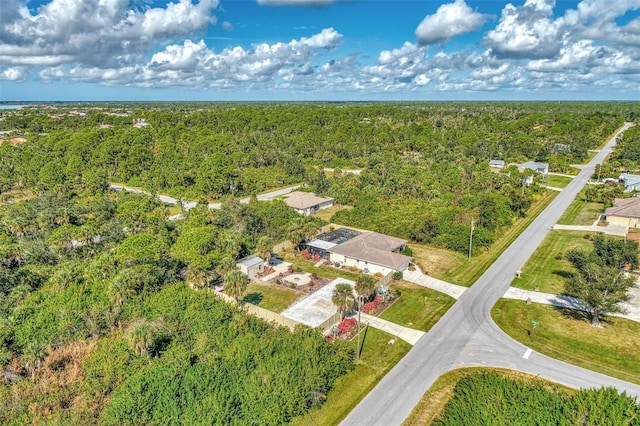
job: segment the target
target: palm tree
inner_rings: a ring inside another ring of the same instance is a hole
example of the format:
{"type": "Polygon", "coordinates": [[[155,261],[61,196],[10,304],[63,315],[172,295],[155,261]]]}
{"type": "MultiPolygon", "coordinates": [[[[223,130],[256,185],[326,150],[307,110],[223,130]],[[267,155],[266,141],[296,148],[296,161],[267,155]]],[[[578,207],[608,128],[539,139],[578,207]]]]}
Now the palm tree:
{"type": "Polygon", "coordinates": [[[256,246],[256,252],[261,258],[267,262],[269,262],[269,259],[273,245],[273,241],[267,236],[261,236],[258,240],[256,246]]]}
{"type": "Polygon", "coordinates": [[[216,269],[216,270],[220,276],[224,276],[229,272],[236,269],[236,263],[234,259],[230,257],[223,257],[218,263],[216,269]]]}
{"type": "Polygon", "coordinates": [[[228,272],[224,275],[224,290],[226,294],[234,298],[238,305],[240,298],[246,289],[248,282],[248,278],[240,271],[235,269],[228,272]]]}
{"type": "Polygon", "coordinates": [[[353,288],[350,284],[346,283],[338,283],[333,292],[332,298],[332,302],[337,306],[341,314],[341,318],[344,318],[346,311],[353,305],[355,301],[355,297],[353,292],[353,288]]]}
{"type": "Polygon", "coordinates": [[[109,285],[109,292],[111,301],[116,305],[121,305],[129,298],[135,294],[134,282],[132,274],[130,269],[124,269],[117,274],[112,280],[109,285]]]}
{"type": "Polygon", "coordinates": [[[196,268],[190,265],[187,270],[187,280],[190,285],[197,290],[204,288],[208,283],[208,277],[207,272],[199,268],[196,268]]]}
{"type": "Polygon", "coordinates": [[[29,372],[31,376],[31,380],[35,382],[37,370],[41,368],[43,364],[44,359],[47,355],[47,351],[45,345],[42,343],[33,341],[28,343],[24,349],[23,354],[23,360],[26,368],[29,372]]]}
{"type": "Polygon", "coordinates": [[[143,318],[133,323],[127,332],[126,337],[131,349],[139,356],[148,355],[148,352],[155,339],[156,333],[158,331],[158,327],[155,323],[143,318]]]}
{"type": "Polygon", "coordinates": [[[355,287],[356,292],[358,296],[360,303],[371,295],[375,289],[376,283],[374,278],[369,275],[364,275],[362,274],[357,277],[355,287]]]}

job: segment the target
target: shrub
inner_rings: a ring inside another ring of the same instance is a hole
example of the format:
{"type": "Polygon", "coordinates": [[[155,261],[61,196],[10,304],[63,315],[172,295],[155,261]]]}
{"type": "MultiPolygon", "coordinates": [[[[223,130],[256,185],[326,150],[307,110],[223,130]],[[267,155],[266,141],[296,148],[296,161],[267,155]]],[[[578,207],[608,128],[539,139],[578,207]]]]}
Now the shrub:
{"type": "Polygon", "coordinates": [[[308,260],[311,258],[311,255],[308,249],[305,249],[302,253],[302,255],[303,259],[308,260]]]}
{"type": "Polygon", "coordinates": [[[349,318],[345,319],[339,324],[338,329],[338,335],[340,336],[349,333],[357,323],[356,319],[352,317],[353,318],[349,318]]]}
{"type": "Polygon", "coordinates": [[[403,278],[403,272],[401,271],[396,271],[393,275],[393,279],[396,280],[402,280],[403,278]]]}
{"type": "Polygon", "coordinates": [[[363,307],[363,311],[368,314],[369,313],[375,310],[381,303],[381,299],[379,295],[376,295],[374,299],[370,302],[366,303],[363,307]]]}

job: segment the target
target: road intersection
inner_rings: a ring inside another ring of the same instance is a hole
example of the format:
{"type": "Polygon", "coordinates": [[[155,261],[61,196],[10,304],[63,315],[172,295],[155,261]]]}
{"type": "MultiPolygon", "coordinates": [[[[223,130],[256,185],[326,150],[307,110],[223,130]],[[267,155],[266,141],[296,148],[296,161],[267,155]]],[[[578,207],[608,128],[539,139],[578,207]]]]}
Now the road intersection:
{"type": "Polygon", "coordinates": [[[343,421],[342,425],[398,425],[408,416],[415,405],[440,375],[457,368],[472,366],[488,366],[514,369],[533,374],[574,388],[612,386],[630,395],[640,397],[640,386],[577,367],[535,352],[505,334],[492,320],[490,311],[497,300],[505,295],[513,278],[540,244],[547,233],[554,225],[594,172],[596,165],[601,163],[611,151],[618,135],[630,127],[631,123],[626,123],[581,171],[573,180],[487,270],[472,287],[465,291],[454,305],[430,331],[420,338],[408,353],[376,386],[343,421]]]}

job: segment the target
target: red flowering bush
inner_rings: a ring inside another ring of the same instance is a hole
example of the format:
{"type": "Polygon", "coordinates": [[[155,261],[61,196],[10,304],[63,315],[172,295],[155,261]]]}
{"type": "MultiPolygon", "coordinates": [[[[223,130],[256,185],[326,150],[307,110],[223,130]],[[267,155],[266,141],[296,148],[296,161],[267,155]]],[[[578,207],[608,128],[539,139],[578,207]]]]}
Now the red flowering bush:
{"type": "Polygon", "coordinates": [[[303,259],[308,260],[311,258],[311,254],[310,254],[309,250],[305,249],[302,253],[302,255],[303,259]]]}
{"type": "Polygon", "coordinates": [[[357,324],[357,320],[354,318],[348,318],[346,319],[345,319],[339,324],[338,329],[338,336],[343,335],[349,333],[352,329],[357,324]]]}
{"type": "Polygon", "coordinates": [[[320,260],[320,256],[317,254],[316,253],[313,257],[314,261],[316,261],[316,262],[320,260]]]}
{"type": "Polygon", "coordinates": [[[374,299],[370,302],[366,303],[363,307],[363,311],[368,314],[369,313],[375,310],[381,303],[381,299],[379,295],[376,295],[374,299]]]}

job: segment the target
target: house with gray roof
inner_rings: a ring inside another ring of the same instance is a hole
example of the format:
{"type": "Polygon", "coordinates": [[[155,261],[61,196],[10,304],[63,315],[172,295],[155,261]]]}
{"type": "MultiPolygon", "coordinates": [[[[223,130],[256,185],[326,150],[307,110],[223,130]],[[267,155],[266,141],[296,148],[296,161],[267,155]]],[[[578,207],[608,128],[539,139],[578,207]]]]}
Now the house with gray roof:
{"type": "Polygon", "coordinates": [[[610,224],[626,226],[630,228],[640,228],[640,198],[636,197],[631,198],[616,198],[613,203],[613,207],[607,208],[605,212],[606,219],[610,224]]]}
{"type": "Polygon", "coordinates": [[[334,199],[330,197],[320,197],[315,194],[310,192],[295,191],[285,195],[284,202],[290,207],[294,209],[299,213],[305,216],[308,216],[313,214],[320,210],[333,206],[334,199]]]}
{"type": "Polygon", "coordinates": [[[411,257],[399,253],[397,252],[403,249],[407,241],[400,238],[390,236],[373,232],[364,232],[342,243],[329,248],[326,250],[330,255],[330,261],[335,265],[351,267],[355,267],[368,274],[374,274],[379,273],[383,275],[398,271],[404,271],[408,267],[411,257]]]}
{"type": "Polygon", "coordinates": [[[533,170],[535,172],[541,174],[545,180],[548,176],[549,171],[549,167],[548,163],[529,161],[524,163],[518,164],[518,169],[522,172],[527,169],[533,170]]]}

